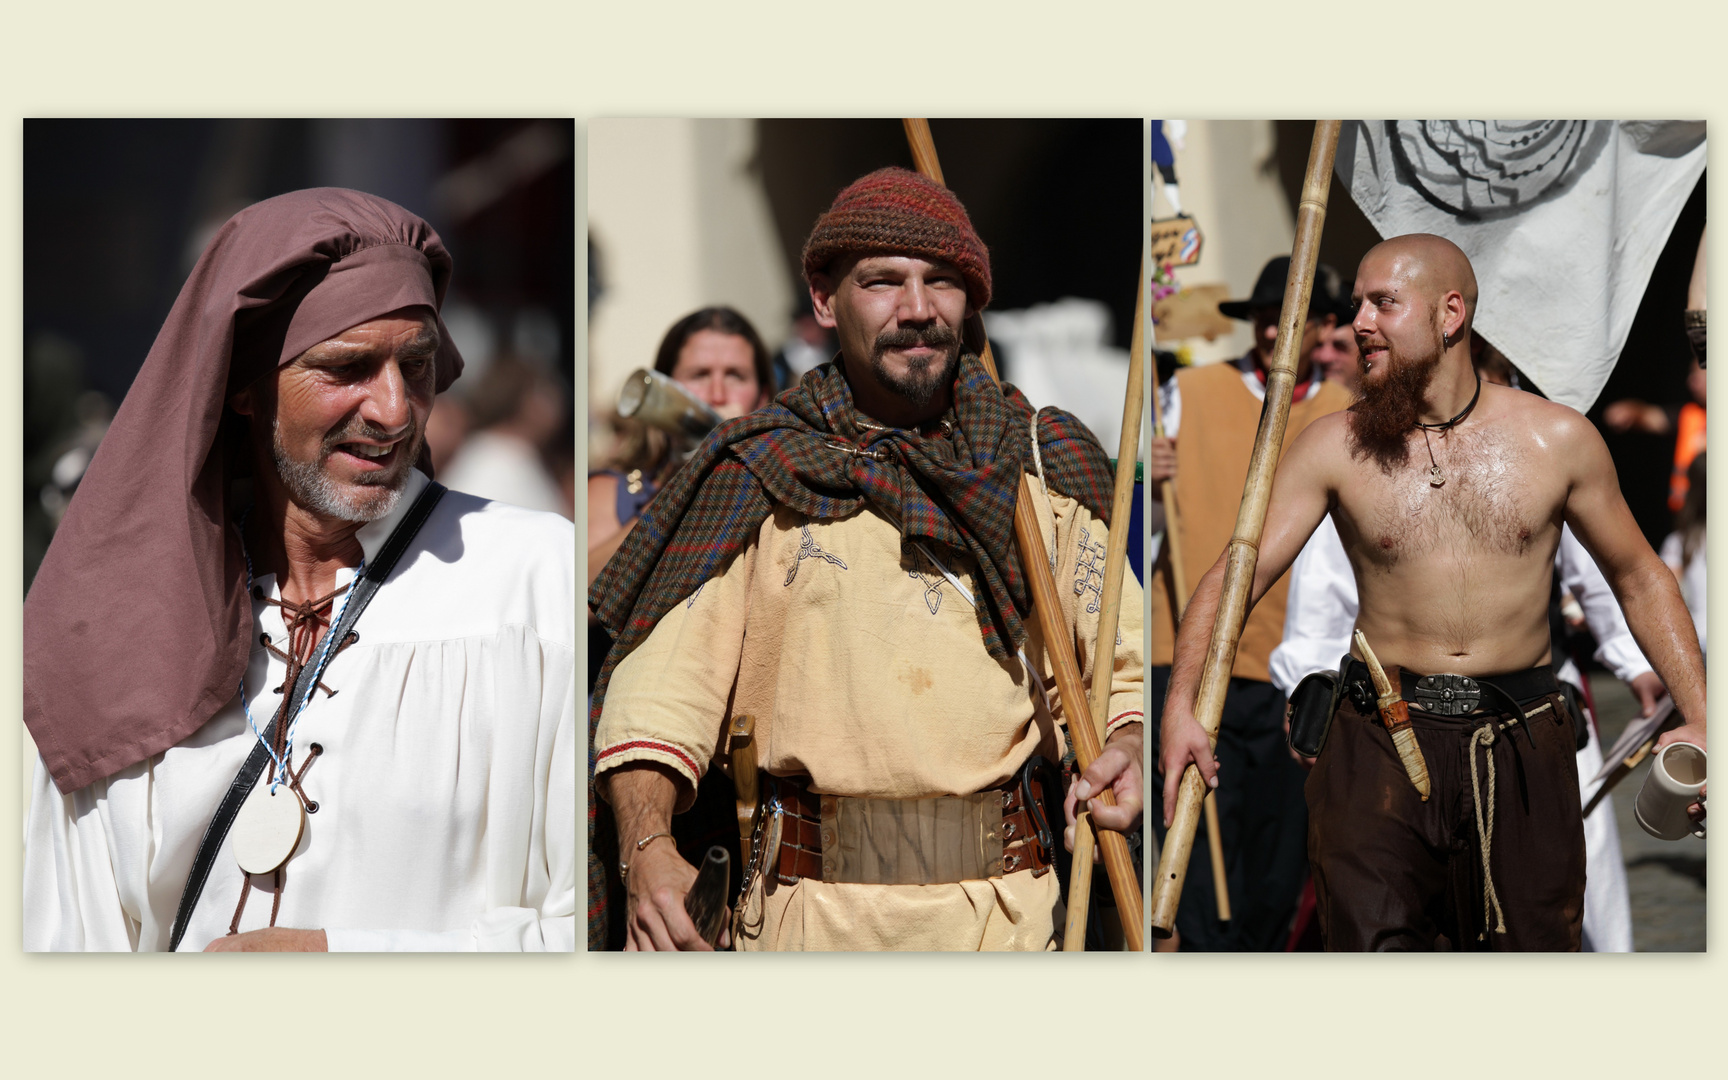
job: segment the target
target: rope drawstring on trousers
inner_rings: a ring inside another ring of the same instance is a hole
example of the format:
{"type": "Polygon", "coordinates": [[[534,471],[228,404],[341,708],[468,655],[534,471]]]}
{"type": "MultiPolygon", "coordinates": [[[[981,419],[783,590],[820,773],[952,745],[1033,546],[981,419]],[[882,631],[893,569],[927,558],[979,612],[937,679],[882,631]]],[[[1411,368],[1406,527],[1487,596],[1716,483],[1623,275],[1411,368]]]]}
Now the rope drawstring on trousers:
{"type": "MultiPolygon", "coordinates": [[[[1502,908],[1491,875],[1490,858],[1495,816],[1496,770],[1492,747],[1496,740],[1496,727],[1491,723],[1477,729],[1470,741],[1470,762],[1474,809],[1480,842],[1480,849],[1484,878],[1484,908],[1483,927],[1487,926],[1491,909],[1497,924],[1493,930],[1498,934],[1504,934],[1506,930],[1502,908]],[[1478,743],[1487,749],[1488,805],[1484,816],[1478,771],[1476,749],[1478,743]]],[[[1485,940],[1485,930],[1478,933],[1478,941],[1485,940]]]]}

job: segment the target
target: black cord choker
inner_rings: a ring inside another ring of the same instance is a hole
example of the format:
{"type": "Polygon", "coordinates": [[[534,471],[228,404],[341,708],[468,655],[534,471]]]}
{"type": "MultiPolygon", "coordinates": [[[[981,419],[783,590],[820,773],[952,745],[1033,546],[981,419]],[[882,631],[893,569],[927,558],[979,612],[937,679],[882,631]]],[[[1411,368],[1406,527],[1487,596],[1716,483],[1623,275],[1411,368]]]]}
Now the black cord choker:
{"type": "Polygon", "coordinates": [[[1478,403],[1482,382],[1479,371],[1477,370],[1475,391],[1472,397],[1463,409],[1449,420],[1435,423],[1424,423],[1418,422],[1417,426],[1427,430],[1438,431],[1446,431],[1464,420],[1478,403]]]}
{"type": "Polygon", "coordinates": [[[1476,382],[1475,390],[1472,397],[1463,409],[1449,420],[1436,423],[1423,423],[1418,421],[1417,426],[1423,430],[1424,438],[1431,462],[1429,483],[1432,488],[1440,488],[1445,482],[1445,478],[1434,457],[1428,431],[1447,432],[1465,419],[1472,411],[1478,402],[1482,384],[1480,372],[1475,370],[1476,382]]]}

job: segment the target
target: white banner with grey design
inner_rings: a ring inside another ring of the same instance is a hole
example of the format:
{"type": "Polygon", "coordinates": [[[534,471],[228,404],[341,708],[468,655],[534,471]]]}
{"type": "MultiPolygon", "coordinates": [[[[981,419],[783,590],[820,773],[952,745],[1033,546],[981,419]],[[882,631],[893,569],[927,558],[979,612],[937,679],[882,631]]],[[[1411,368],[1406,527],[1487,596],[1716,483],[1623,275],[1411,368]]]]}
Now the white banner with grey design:
{"type": "Polygon", "coordinates": [[[1346,121],[1337,154],[1336,173],[1382,237],[1415,232],[1435,233],[1456,242],[1472,260],[1481,293],[1474,327],[1551,398],[1585,412],[1596,401],[1623,348],[1657,258],[1705,167],[1705,123],[1679,121],[1346,121]]]}

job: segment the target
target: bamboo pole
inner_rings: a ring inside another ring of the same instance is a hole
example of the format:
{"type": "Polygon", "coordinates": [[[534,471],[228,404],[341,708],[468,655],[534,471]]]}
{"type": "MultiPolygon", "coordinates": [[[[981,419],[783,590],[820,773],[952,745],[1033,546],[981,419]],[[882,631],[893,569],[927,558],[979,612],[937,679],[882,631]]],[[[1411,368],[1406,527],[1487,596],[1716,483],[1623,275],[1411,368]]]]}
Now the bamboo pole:
{"type": "MultiPolygon", "coordinates": [[[[1159,483],[1165,515],[1165,537],[1162,552],[1165,558],[1165,568],[1172,591],[1173,639],[1180,626],[1190,595],[1187,586],[1180,537],[1180,521],[1173,482],[1168,477],[1159,483]]],[[[1218,918],[1226,923],[1232,919],[1219,819],[1215,792],[1208,790],[1204,802],[1205,819],[1218,918]]],[[[1155,371],[1152,381],[1153,435],[1161,440],[1165,437],[1157,377],[1155,371]]]]}
{"type": "MultiPolygon", "coordinates": [[[[1148,285],[1144,258],[1139,277],[1131,340],[1130,359],[1107,544],[1102,599],[1094,648],[1093,679],[1090,691],[1091,715],[1101,741],[1108,709],[1113,672],[1110,651],[1118,631],[1134,492],[1134,478],[1144,400],[1146,294],[1148,285]]],[[[1083,951],[1095,848],[1095,839],[1089,813],[1081,806],[1077,812],[1063,951],[1083,951]]]]}
{"type": "MultiPolygon", "coordinates": [[[[1226,572],[1195,705],[1195,718],[1215,746],[1229,675],[1246,615],[1266,512],[1289,413],[1302,334],[1309,304],[1340,126],[1340,121],[1319,121],[1316,126],[1299,206],[1295,243],[1279,323],[1278,337],[1267,378],[1266,397],[1234,534],[1227,551],[1226,572]]],[[[1190,763],[1182,778],[1177,805],[1153,885],[1152,929],[1155,936],[1170,936],[1206,787],[1197,767],[1190,763]]]]}
{"type": "MultiPolygon", "coordinates": [[[[1037,522],[1032,491],[1024,471],[1019,482],[1013,525],[1022,568],[1028,579],[1032,601],[1068,723],[1068,731],[1082,772],[1101,753],[1101,745],[1073,651],[1070,632],[1063,622],[1058,594],[1049,567],[1047,550],[1037,522]]],[[[1143,919],[1140,885],[1123,835],[1106,829],[1099,837],[1099,844],[1130,950],[1137,952],[1144,950],[1143,919]]],[[[943,179],[927,120],[908,118],[903,123],[919,173],[942,184],[943,179]]],[[[967,319],[966,334],[979,345],[979,358],[994,381],[1000,380],[979,313],[974,313],[967,319]]],[[[1115,805],[1113,793],[1107,790],[1096,796],[1107,805],[1115,805]]]]}

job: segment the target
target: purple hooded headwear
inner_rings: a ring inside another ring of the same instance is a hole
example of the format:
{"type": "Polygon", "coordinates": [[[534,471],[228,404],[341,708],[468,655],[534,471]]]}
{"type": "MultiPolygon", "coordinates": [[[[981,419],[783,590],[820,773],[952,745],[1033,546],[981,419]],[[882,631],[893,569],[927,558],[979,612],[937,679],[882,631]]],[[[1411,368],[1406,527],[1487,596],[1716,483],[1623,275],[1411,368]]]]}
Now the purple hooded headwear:
{"type": "MultiPolygon", "coordinates": [[[[23,682],[25,722],[59,790],[67,794],[171,747],[200,728],[234,697],[250,651],[252,622],[241,547],[231,522],[230,481],[250,468],[222,421],[229,396],[313,346],[361,323],[404,308],[423,307],[437,314],[450,280],[452,260],[436,233],[423,220],[390,202],[349,189],[321,188],[293,192],[255,204],[230,218],[207,247],[186,282],[69,506],[25,601],[23,682]]],[[[440,319],[435,385],[441,393],[459,376],[463,363],[440,319]]]]}

